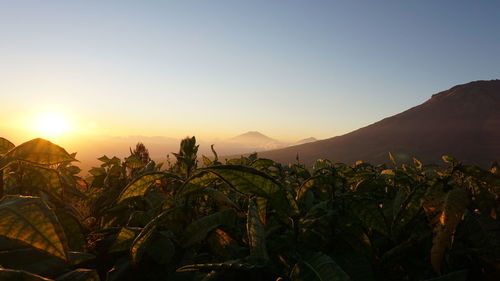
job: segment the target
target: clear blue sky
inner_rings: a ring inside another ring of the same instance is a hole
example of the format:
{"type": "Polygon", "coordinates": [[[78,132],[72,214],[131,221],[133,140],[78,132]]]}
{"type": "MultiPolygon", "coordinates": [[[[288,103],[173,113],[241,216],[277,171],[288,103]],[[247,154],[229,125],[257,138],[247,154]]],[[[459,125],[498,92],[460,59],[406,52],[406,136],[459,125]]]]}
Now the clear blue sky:
{"type": "Polygon", "coordinates": [[[21,126],[28,115],[50,108],[70,116],[75,127],[88,133],[119,135],[142,134],[180,137],[193,134],[204,137],[227,137],[251,130],[257,130],[276,138],[292,140],[311,136],[326,138],[356,129],[424,102],[431,94],[471,80],[500,78],[500,1],[204,1],[0,1],[0,94],[2,102],[0,117],[12,126],[21,126]]]}

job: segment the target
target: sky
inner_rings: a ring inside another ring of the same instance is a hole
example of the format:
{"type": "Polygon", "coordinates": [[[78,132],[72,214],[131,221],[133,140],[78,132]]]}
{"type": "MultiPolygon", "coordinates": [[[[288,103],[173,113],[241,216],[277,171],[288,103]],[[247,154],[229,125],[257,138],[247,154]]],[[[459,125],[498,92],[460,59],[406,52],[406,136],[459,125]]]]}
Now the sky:
{"type": "Polygon", "coordinates": [[[0,1],[0,119],[0,135],[21,135],[27,138],[38,136],[37,125],[48,114],[55,114],[64,119],[66,130],[74,135],[100,135],[121,136],[134,135],[179,137],[194,135],[204,138],[228,138],[254,129],[279,140],[297,140],[313,136],[320,139],[336,136],[370,124],[424,102],[433,94],[461,83],[500,78],[500,1],[494,1],[226,1],[22,1],[0,1]]]}

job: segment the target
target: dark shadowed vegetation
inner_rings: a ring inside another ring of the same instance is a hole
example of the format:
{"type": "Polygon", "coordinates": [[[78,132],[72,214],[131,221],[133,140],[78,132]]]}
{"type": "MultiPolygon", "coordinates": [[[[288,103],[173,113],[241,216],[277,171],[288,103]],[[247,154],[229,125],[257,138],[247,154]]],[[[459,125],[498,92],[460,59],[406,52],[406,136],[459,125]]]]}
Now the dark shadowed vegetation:
{"type": "Polygon", "coordinates": [[[77,155],[68,153],[62,148],[44,139],[35,139],[17,146],[0,137],[0,263],[0,280],[79,280],[83,281],[110,280],[353,280],[500,280],[500,167],[494,163],[489,170],[463,164],[449,156],[442,156],[446,166],[426,165],[414,158],[413,164],[398,164],[391,155],[392,165],[376,165],[360,162],[350,166],[319,159],[310,169],[301,164],[283,165],[256,155],[221,161],[214,152],[214,157],[198,157],[195,137],[184,139],[172,162],[164,167],[150,159],[146,147],[138,145],[126,159],[100,157],[101,165],[88,171],[88,177],[82,177],[80,169],[74,165],[77,155]]]}

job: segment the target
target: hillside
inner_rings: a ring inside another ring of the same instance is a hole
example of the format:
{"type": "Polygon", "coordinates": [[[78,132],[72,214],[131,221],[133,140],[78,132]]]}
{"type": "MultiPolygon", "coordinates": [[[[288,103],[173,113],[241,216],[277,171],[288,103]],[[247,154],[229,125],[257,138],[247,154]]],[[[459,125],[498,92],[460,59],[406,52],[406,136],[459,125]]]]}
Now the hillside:
{"type": "Polygon", "coordinates": [[[352,163],[358,160],[380,163],[387,162],[388,152],[392,152],[401,162],[414,156],[426,162],[440,162],[440,157],[444,154],[452,155],[465,162],[483,166],[487,166],[494,160],[500,158],[500,79],[489,81],[477,81],[455,86],[450,89],[434,95],[424,103],[403,112],[347,134],[315,142],[259,153],[261,157],[270,158],[283,163],[294,162],[298,153],[301,161],[310,165],[315,159],[324,158],[337,162],[352,163]]]}

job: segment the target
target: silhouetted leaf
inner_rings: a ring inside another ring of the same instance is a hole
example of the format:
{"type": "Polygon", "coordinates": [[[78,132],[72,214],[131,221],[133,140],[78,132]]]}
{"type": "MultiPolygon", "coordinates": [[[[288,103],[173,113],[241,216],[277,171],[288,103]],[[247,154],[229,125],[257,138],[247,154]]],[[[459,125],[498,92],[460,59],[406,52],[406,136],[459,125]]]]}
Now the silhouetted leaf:
{"type": "Polygon", "coordinates": [[[461,188],[455,188],[448,192],[442,207],[442,211],[437,224],[434,229],[434,235],[433,244],[431,250],[431,262],[436,272],[440,272],[442,260],[446,249],[450,247],[455,230],[458,224],[461,220],[468,202],[467,192],[461,188]]]}
{"type": "Polygon", "coordinates": [[[10,269],[0,268],[0,280],[5,281],[54,281],[51,279],[45,278],[41,276],[37,275],[21,270],[14,270],[10,269]]]}
{"type": "Polygon", "coordinates": [[[293,267],[292,272],[290,278],[293,281],[344,281],[350,280],[349,276],[342,270],[332,258],[320,252],[317,252],[308,256],[307,256],[293,267]]]}
{"type": "Polygon", "coordinates": [[[462,270],[458,271],[452,272],[451,273],[434,278],[430,279],[422,280],[425,281],[466,281],[468,276],[468,270],[462,270]]]}
{"type": "Polygon", "coordinates": [[[226,210],[220,211],[210,215],[205,216],[199,219],[188,225],[184,233],[182,245],[185,247],[189,247],[196,243],[201,242],[207,235],[211,231],[222,225],[233,225],[236,217],[233,209],[228,209],[226,210]]]}
{"type": "Polygon", "coordinates": [[[55,281],[100,281],[99,275],[98,275],[97,271],[96,271],[92,269],[76,269],[56,278],[55,281]]]}
{"type": "Polygon", "coordinates": [[[109,252],[114,252],[127,251],[129,250],[132,243],[136,236],[141,230],[141,228],[131,227],[123,227],[118,234],[114,242],[111,247],[110,246],[109,252]]]}
{"type": "Polygon", "coordinates": [[[174,209],[169,209],[164,211],[159,215],[149,222],[135,238],[132,243],[130,250],[131,258],[133,264],[138,264],[147,247],[150,243],[159,226],[163,219],[172,213],[177,208],[172,208],[174,209]]]}
{"type": "Polygon", "coordinates": [[[358,200],[351,203],[351,210],[356,217],[361,220],[367,228],[376,230],[383,234],[387,234],[387,226],[382,212],[375,202],[367,200],[358,200]]]}

